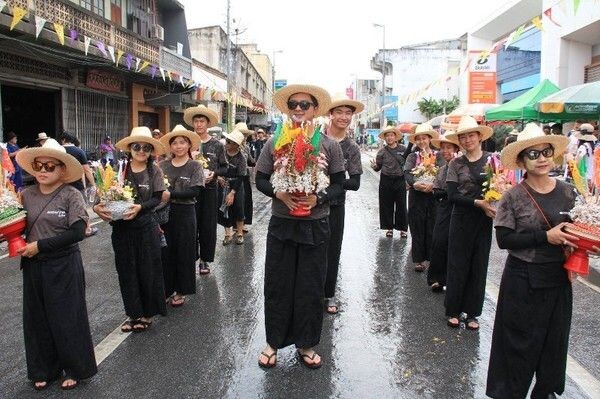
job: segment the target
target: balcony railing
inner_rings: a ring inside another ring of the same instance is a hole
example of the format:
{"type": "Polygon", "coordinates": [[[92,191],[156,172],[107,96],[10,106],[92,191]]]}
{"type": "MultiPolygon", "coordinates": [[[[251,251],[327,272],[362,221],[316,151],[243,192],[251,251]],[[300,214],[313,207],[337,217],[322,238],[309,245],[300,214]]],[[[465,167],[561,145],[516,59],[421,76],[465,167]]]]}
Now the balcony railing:
{"type": "Polygon", "coordinates": [[[160,49],[160,66],[165,69],[176,73],[188,79],[192,77],[192,60],[187,58],[180,55],[175,51],[169,49],[165,47],[161,46],[160,49]]]}
{"type": "Polygon", "coordinates": [[[15,6],[32,11],[38,16],[52,22],[60,23],[65,26],[65,30],[74,27],[79,34],[112,46],[125,52],[154,64],[159,65],[159,44],[116,25],[109,21],[68,1],[52,0],[8,0],[7,3],[10,7],[15,6]]]}

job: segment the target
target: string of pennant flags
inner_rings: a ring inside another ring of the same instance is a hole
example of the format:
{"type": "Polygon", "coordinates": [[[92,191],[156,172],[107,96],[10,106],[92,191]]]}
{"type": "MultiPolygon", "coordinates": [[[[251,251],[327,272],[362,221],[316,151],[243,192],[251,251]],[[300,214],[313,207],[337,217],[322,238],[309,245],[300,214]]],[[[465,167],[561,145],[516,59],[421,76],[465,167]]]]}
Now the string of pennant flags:
{"type": "Polygon", "coordinates": [[[571,1],[573,5],[573,15],[577,15],[581,0],[560,0],[555,5],[543,11],[542,15],[537,16],[526,23],[518,27],[505,37],[495,43],[488,49],[481,52],[477,57],[469,58],[466,64],[462,70],[457,69],[438,79],[418,89],[407,95],[403,96],[394,102],[386,104],[370,114],[367,115],[369,119],[379,114],[384,110],[397,106],[401,106],[415,102],[433,87],[447,82],[459,76],[467,71],[474,59],[480,60],[484,60],[491,54],[496,53],[502,49],[506,49],[512,44],[519,40],[523,33],[532,28],[534,28],[540,31],[544,31],[544,26],[543,17],[556,26],[561,27],[560,23],[555,18],[552,11],[555,6],[560,7],[563,14],[567,15],[567,2],[571,1]]]}
{"type": "MultiPolygon", "coordinates": [[[[158,66],[115,47],[81,34],[74,28],[69,28],[65,33],[65,26],[57,22],[53,22],[34,14],[33,19],[35,26],[35,38],[38,39],[46,24],[51,24],[60,44],[64,46],[66,36],[72,45],[83,35],[84,54],[88,57],[90,47],[95,47],[105,59],[109,59],[117,67],[124,64],[127,70],[137,73],[145,73],[147,68],[152,80],[160,76],[163,81],[170,81],[179,84],[185,89],[196,89],[196,99],[200,101],[224,101],[251,108],[255,108],[251,100],[237,95],[221,91],[213,87],[204,86],[192,79],[188,79],[177,73],[158,66]]],[[[17,6],[12,7],[8,6],[12,16],[10,27],[10,32],[26,17],[29,11],[17,6]]],[[[7,5],[6,0],[0,0],[0,13],[7,5]]]]}

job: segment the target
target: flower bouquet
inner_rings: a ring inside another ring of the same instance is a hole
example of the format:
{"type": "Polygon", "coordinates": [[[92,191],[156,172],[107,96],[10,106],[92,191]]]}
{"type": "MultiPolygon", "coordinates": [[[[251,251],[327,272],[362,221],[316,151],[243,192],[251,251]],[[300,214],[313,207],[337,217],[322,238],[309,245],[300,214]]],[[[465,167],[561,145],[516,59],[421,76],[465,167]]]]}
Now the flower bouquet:
{"type": "Polygon", "coordinates": [[[3,177],[4,180],[0,186],[0,233],[8,243],[9,256],[14,257],[18,256],[18,250],[25,247],[26,243],[22,236],[26,226],[26,214],[19,200],[18,194],[15,192],[14,187],[8,178],[3,177]]]}
{"type": "MultiPolygon", "coordinates": [[[[299,197],[317,193],[329,187],[329,178],[324,171],[328,167],[325,155],[319,152],[321,136],[319,126],[314,131],[306,124],[293,124],[288,122],[278,126],[273,138],[275,159],[274,170],[271,180],[275,192],[282,191],[290,193],[295,196],[299,197]]],[[[299,207],[289,211],[291,216],[306,217],[310,215],[310,209],[299,207]]]]}
{"type": "Polygon", "coordinates": [[[486,164],[484,167],[484,172],[486,179],[482,185],[482,189],[483,199],[493,205],[495,205],[502,197],[504,193],[513,187],[513,182],[508,177],[502,166],[498,153],[495,153],[488,157],[486,164]]]}
{"type": "Polygon", "coordinates": [[[596,149],[595,154],[595,164],[594,166],[595,174],[592,178],[593,183],[592,192],[590,192],[586,177],[582,176],[574,161],[570,160],[568,164],[575,186],[580,195],[577,199],[576,204],[569,214],[573,222],[564,227],[564,231],[574,236],[578,237],[577,246],[568,258],[564,266],[567,271],[586,276],[589,272],[589,260],[587,251],[592,250],[593,246],[600,247],[600,201],[598,192],[593,196],[594,188],[600,187],[600,149],[596,149]]]}
{"type": "Polygon", "coordinates": [[[415,182],[420,183],[433,184],[434,182],[439,168],[436,165],[436,157],[435,153],[423,155],[419,152],[417,154],[417,158],[416,167],[411,170],[411,172],[415,177],[415,182]]]}
{"type": "Polygon", "coordinates": [[[134,202],[134,195],[132,187],[125,181],[124,176],[126,168],[126,164],[121,164],[119,168],[119,173],[116,173],[108,163],[104,168],[97,168],[95,177],[97,188],[97,194],[99,201],[104,203],[107,210],[111,212],[112,220],[119,220],[123,219],[123,215],[131,206],[134,202]]]}

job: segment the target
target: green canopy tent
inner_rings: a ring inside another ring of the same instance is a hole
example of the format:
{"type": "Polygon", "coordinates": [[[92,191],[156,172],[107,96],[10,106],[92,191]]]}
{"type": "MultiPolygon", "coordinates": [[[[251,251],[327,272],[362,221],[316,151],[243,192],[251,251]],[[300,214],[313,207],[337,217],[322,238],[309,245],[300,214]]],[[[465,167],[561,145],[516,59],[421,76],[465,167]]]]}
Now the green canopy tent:
{"type": "Polygon", "coordinates": [[[561,121],[588,120],[600,120],[600,81],[566,88],[548,96],[538,102],[537,107],[539,111],[539,119],[543,121],[561,121]]]}
{"type": "Polygon", "coordinates": [[[535,120],[539,119],[539,113],[536,107],[537,103],[544,98],[552,94],[561,91],[556,85],[547,79],[545,79],[537,85],[526,92],[510,101],[495,108],[488,110],[485,114],[486,121],[535,120]]]}

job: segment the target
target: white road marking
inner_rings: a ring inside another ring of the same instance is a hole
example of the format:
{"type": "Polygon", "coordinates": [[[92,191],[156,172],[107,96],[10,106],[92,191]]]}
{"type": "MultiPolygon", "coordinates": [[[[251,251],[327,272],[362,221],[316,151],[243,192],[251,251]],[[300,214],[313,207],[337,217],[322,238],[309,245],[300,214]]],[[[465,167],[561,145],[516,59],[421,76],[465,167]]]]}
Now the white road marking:
{"type": "Polygon", "coordinates": [[[96,360],[98,365],[99,365],[131,334],[131,332],[125,333],[121,332],[121,324],[115,329],[107,336],[94,348],[96,360]]]}
{"type": "Polygon", "coordinates": [[[600,293],[600,288],[596,285],[592,283],[591,283],[579,276],[578,275],[577,280],[593,290],[599,293],[600,293]]]}

